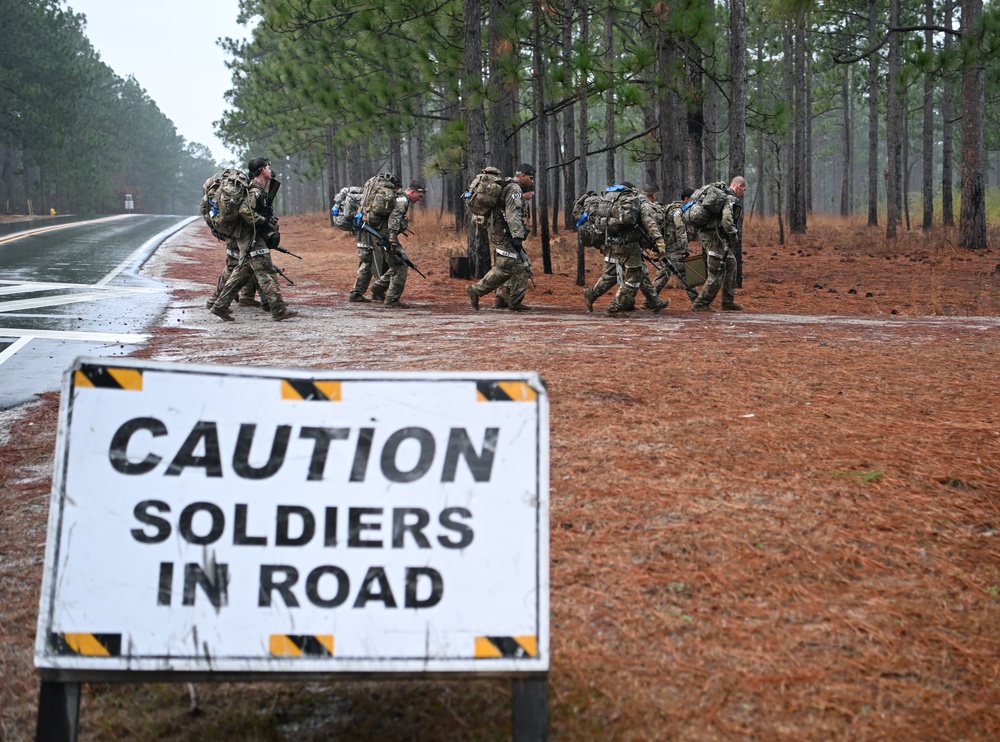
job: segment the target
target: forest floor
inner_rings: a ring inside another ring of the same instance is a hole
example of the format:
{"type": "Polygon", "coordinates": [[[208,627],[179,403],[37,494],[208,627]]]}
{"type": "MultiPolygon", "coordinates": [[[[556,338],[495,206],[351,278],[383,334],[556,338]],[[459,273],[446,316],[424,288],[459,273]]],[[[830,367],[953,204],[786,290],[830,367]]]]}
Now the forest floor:
{"type": "MultiPolygon", "coordinates": [[[[531,314],[468,307],[463,281],[448,278],[448,256],[463,254],[460,240],[429,212],[419,213],[405,245],[427,280],[410,273],[403,312],[346,301],[356,268],[354,241],[320,214],[282,219],[282,245],[304,258],[274,257],[297,284],[282,291],[300,316],[277,325],[259,310],[235,306],[236,323],[224,323],[203,308],[223,263],[222,247],[199,221],[169,239],[143,270],[171,286],[170,307],[138,356],[164,361],[304,368],[384,370],[538,371],[550,392],[551,644],[550,705],[552,739],[574,740],[1000,740],[1000,291],[1000,253],[958,249],[954,232],[905,233],[894,242],[857,222],[813,219],[808,234],[778,245],[774,223],[747,224],[743,313],[693,314],[679,288],[663,292],[674,303],[660,315],[605,316],[608,295],[588,314],[576,285],[575,242],[562,234],[552,244],[553,273],[543,274],[537,239],[527,240],[538,286],[527,293],[531,314]]],[[[510,736],[510,683],[487,681],[199,684],[200,715],[189,714],[185,685],[87,685],[81,712],[82,739],[388,739],[429,740],[504,739],[510,736]]],[[[23,741],[33,735],[38,686],[32,655],[58,412],[58,393],[0,415],[0,738],[23,741]]],[[[588,285],[598,278],[599,255],[588,249],[588,285]]]]}

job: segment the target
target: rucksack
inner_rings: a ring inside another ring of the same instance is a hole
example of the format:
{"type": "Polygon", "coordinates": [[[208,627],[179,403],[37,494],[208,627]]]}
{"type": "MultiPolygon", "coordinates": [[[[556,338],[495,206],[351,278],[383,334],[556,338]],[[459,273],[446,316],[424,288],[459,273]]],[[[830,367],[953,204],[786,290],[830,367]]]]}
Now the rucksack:
{"type": "Polygon", "coordinates": [[[336,195],[331,212],[333,225],[339,229],[352,232],[356,230],[355,223],[355,216],[360,210],[362,200],[363,188],[356,186],[345,186],[336,195]]]}
{"type": "Polygon", "coordinates": [[[707,227],[720,216],[727,200],[727,184],[723,182],[719,182],[704,185],[693,193],[688,203],[683,206],[684,221],[698,229],[707,227]]]}
{"type": "Polygon", "coordinates": [[[476,175],[464,196],[466,203],[466,208],[472,215],[485,217],[498,205],[503,188],[509,180],[505,178],[497,167],[488,166],[476,175]]]}
{"type": "Polygon", "coordinates": [[[601,200],[601,195],[593,191],[587,191],[574,202],[572,209],[572,213],[576,221],[576,226],[581,244],[590,247],[597,247],[604,243],[605,236],[604,231],[598,228],[597,221],[597,214],[598,206],[601,200]]]}
{"type": "Polygon", "coordinates": [[[622,185],[613,185],[606,188],[597,205],[595,227],[607,236],[616,236],[640,225],[638,198],[645,198],[635,190],[622,185]]]}
{"type": "Polygon", "coordinates": [[[203,194],[201,212],[212,233],[220,240],[230,239],[234,234],[240,222],[239,209],[249,194],[250,180],[246,174],[236,168],[226,168],[216,173],[203,183],[203,194]]]}
{"type": "Polygon", "coordinates": [[[361,200],[361,211],[363,218],[366,222],[380,222],[388,218],[394,209],[397,196],[397,192],[401,185],[399,180],[393,175],[389,173],[380,173],[367,181],[364,185],[361,200]]]}

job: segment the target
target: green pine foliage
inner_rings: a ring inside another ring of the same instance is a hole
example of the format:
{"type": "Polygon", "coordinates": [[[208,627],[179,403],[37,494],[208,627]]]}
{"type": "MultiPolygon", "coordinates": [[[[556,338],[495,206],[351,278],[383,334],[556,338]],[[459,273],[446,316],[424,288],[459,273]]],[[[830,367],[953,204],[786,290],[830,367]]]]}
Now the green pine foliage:
{"type": "Polygon", "coordinates": [[[0,63],[0,161],[9,163],[0,182],[0,208],[9,213],[46,212],[94,214],[121,212],[125,193],[133,194],[137,209],[149,213],[194,213],[201,194],[201,184],[216,166],[205,147],[187,143],[134,79],[120,79],[100,59],[85,36],[85,18],[51,0],[0,0],[0,32],[4,39],[0,63]]]}

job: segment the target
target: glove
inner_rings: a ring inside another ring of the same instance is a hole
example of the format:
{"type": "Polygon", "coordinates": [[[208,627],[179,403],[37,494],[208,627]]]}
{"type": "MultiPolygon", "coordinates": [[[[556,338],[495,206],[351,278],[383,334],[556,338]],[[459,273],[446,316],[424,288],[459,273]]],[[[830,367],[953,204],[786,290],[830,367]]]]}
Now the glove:
{"type": "Polygon", "coordinates": [[[267,235],[264,240],[265,244],[268,249],[273,249],[279,246],[280,242],[280,233],[275,231],[267,235]]]}
{"type": "Polygon", "coordinates": [[[389,243],[389,247],[391,251],[395,253],[399,251],[400,247],[401,247],[399,243],[396,239],[390,239],[389,243]]]}
{"type": "Polygon", "coordinates": [[[656,241],[655,246],[657,253],[660,257],[664,256],[666,252],[666,245],[664,239],[660,239],[656,241]]]}
{"type": "Polygon", "coordinates": [[[523,240],[519,238],[513,238],[512,243],[515,251],[519,252],[523,250],[523,240]]]}

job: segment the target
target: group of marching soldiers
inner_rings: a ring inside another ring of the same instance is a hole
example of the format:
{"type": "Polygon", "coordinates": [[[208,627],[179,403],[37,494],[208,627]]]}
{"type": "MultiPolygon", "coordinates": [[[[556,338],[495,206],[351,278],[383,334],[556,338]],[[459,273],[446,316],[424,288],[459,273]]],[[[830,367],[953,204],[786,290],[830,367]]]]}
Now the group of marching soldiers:
{"type": "MultiPolygon", "coordinates": [[[[737,238],[740,225],[740,202],[748,186],[743,176],[735,176],[729,184],[719,183],[725,203],[690,235],[686,213],[691,195],[699,193],[686,188],[680,200],[665,205],[657,202],[657,188],[648,185],[640,192],[630,182],[610,187],[634,199],[637,217],[633,226],[602,241],[603,272],[595,284],[582,293],[587,310],[592,312],[595,301],[616,286],[618,290],[605,311],[612,316],[634,311],[636,295],[641,292],[645,300],[640,307],[658,313],[671,303],[659,295],[674,275],[690,297],[692,311],[713,311],[711,304],[721,289],[723,310],[738,311],[743,307],[735,302],[737,263],[731,245],[737,238]],[[705,256],[707,277],[699,290],[685,281],[685,260],[689,255],[689,237],[697,238],[705,256]],[[646,266],[646,249],[654,252],[656,272],[652,277],[646,266]]],[[[234,320],[229,307],[235,298],[243,306],[262,306],[277,322],[295,316],[297,311],[286,307],[269,252],[278,248],[280,237],[273,212],[270,161],[257,157],[248,164],[251,183],[246,201],[240,208],[241,226],[227,242],[226,266],[206,307],[225,322],[234,320]]],[[[492,269],[478,281],[465,287],[471,307],[479,311],[481,297],[496,291],[494,306],[517,312],[530,311],[524,300],[532,270],[523,245],[528,233],[526,198],[533,192],[535,168],[524,162],[504,181],[495,206],[484,217],[493,259],[492,269]]],[[[378,301],[388,308],[409,308],[401,299],[409,267],[416,269],[397,240],[407,230],[409,205],[422,201],[426,190],[422,181],[412,180],[404,190],[394,177],[388,180],[390,193],[384,216],[362,215],[357,230],[358,271],[348,301],[355,303],[378,301]]]]}

